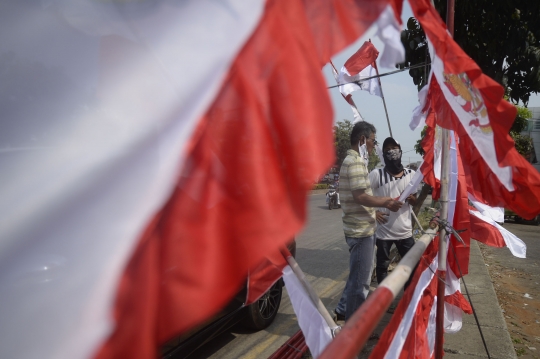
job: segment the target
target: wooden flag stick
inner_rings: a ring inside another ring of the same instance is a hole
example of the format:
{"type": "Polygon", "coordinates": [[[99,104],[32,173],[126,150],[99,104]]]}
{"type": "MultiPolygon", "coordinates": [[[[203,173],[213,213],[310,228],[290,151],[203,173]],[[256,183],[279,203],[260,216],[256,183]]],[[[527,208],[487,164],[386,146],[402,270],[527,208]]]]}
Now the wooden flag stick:
{"type": "Polygon", "coordinates": [[[386,104],[385,99],[382,88],[382,85],[379,74],[378,69],[375,63],[374,63],[378,81],[380,87],[381,95],[383,102],[384,107],[387,121],[390,134],[390,137],[393,137],[388,113],[386,104]]]}

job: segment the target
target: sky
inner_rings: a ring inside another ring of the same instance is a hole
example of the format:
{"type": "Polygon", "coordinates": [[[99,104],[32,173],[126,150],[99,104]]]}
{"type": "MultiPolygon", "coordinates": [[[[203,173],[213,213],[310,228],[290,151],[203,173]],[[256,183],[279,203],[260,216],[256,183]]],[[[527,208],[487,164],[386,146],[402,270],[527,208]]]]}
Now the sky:
{"type": "MultiPolygon", "coordinates": [[[[382,88],[385,99],[391,126],[394,137],[401,145],[403,153],[402,161],[404,165],[423,159],[414,150],[414,145],[420,137],[421,127],[414,131],[410,130],[409,125],[413,109],[418,105],[417,89],[407,71],[387,76],[381,77],[382,88]]],[[[371,95],[366,91],[356,91],[352,95],[354,101],[363,118],[374,125],[377,130],[377,140],[381,143],[390,135],[387,122],[382,99],[377,96],[371,95]]],[[[356,52],[369,38],[381,54],[384,47],[382,42],[375,34],[376,30],[372,26],[365,35],[350,46],[332,58],[332,61],[338,70],[342,67],[346,60],[356,52]]],[[[334,121],[353,120],[353,115],[350,107],[343,98],[337,88],[328,89],[334,108],[334,121]]],[[[328,86],[332,86],[336,84],[329,64],[322,69],[328,86]]],[[[410,5],[405,1],[402,14],[402,21],[404,26],[412,15],[410,5]]],[[[528,107],[540,107],[540,95],[531,95],[528,107]]],[[[396,68],[382,68],[377,60],[380,74],[396,70],[396,68]]]]}

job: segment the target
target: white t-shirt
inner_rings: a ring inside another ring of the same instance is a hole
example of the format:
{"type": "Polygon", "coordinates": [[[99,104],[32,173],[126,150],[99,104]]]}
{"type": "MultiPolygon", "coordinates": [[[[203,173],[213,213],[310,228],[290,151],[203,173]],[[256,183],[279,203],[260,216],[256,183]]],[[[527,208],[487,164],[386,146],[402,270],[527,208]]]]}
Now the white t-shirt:
{"type": "MultiPolygon", "coordinates": [[[[376,208],[379,210],[390,215],[387,216],[388,222],[384,224],[377,223],[376,234],[376,239],[389,240],[398,240],[412,237],[411,213],[412,209],[410,205],[406,201],[398,212],[393,212],[383,208],[376,208]]],[[[383,167],[379,169],[374,169],[368,176],[374,196],[389,197],[397,199],[406,188],[414,175],[415,171],[408,169],[404,169],[402,177],[396,178],[385,171],[383,167]]]]}

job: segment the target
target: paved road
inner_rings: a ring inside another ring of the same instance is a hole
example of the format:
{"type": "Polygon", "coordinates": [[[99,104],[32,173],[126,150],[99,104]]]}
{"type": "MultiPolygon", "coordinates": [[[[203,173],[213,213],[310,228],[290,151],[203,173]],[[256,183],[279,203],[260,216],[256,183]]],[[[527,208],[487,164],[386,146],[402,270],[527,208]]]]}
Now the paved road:
{"type": "MultiPolygon", "coordinates": [[[[296,259],[323,302],[330,312],[335,308],[344,287],[348,274],[348,248],[344,239],[341,217],[342,209],[327,210],[324,194],[313,194],[308,197],[309,218],[307,226],[301,234],[297,236],[297,252],[296,259]]],[[[189,358],[222,359],[233,359],[267,358],[276,350],[291,336],[299,330],[296,318],[288,297],[285,290],[282,303],[276,320],[268,329],[257,333],[251,333],[238,326],[234,328],[217,338],[195,353],[189,358]]],[[[428,196],[424,203],[430,205],[432,197],[428,196]]]]}
{"type": "MultiPolygon", "coordinates": [[[[348,273],[348,251],[343,234],[341,220],[342,209],[328,210],[325,204],[325,198],[323,194],[315,194],[308,197],[309,217],[308,224],[304,231],[297,237],[297,252],[296,259],[323,302],[330,311],[335,307],[343,289],[348,273]]],[[[237,326],[219,337],[194,354],[190,358],[234,359],[267,358],[299,329],[295,315],[285,290],[282,302],[277,318],[274,323],[266,330],[255,333],[251,333],[237,326]]]]}

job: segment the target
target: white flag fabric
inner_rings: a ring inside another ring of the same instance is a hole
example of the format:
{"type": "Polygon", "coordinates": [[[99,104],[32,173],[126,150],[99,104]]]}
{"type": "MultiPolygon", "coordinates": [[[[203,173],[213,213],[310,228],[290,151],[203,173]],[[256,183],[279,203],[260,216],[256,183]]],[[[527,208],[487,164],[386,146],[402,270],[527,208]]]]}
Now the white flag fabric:
{"type": "Polygon", "coordinates": [[[490,218],[494,221],[501,223],[504,223],[504,208],[500,207],[492,207],[477,200],[472,194],[468,193],[468,197],[471,202],[478,210],[482,215],[490,218]]]}
{"type": "Polygon", "coordinates": [[[318,311],[305,289],[292,270],[290,266],[286,266],[283,271],[283,278],[294,310],[298,318],[298,322],[310,351],[313,358],[317,358],[332,339],[331,329],[318,311]]]}
{"type": "Polygon", "coordinates": [[[183,150],[198,120],[214,98],[232,61],[259,21],[265,2],[232,0],[221,3],[206,1],[132,3],[84,1],[3,2],[0,17],[0,57],[5,76],[0,86],[11,97],[2,106],[2,143],[7,150],[1,158],[2,175],[0,217],[2,237],[0,244],[0,323],[0,358],[90,358],[115,325],[111,312],[119,279],[146,223],[164,204],[177,182],[176,176],[183,162],[183,150]],[[28,345],[28,337],[36,344],[28,345]]]}
{"type": "Polygon", "coordinates": [[[2,110],[0,138],[1,199],[0,212],[0,358],[89,359],[154,358],[156,346],[206,320],[230,299],[249,271],[288,241],[305,223],[305,200],[310,180],[332,163],[332,109],[320,67],[367,30],[391,2],[386,0],[368,1],[285,0],[244,2],[239,0],[131,1],[56,0],[30,1],[5,0],[0,11],[0,106],[2,110]],[[300,148],[315,155],[301,161],[295,155],[300,148]],[[252,232],[263,233],[253,242],[252,232]],[[298,138],[299,127],[308,131],[298,138]]]}
{"type": "MultiPolygon", "coordinates": [[[[432,74],[436,79],[444,96],[469,136],[473,141],[478,151],[482,156],[493,173],[497,176],[499,180],[509,191],[513,191],[514,187],[512,183],[512,169],[508,166],[500,166],[496,153],[494,139],[487,111],[481,94],[475,88],[471,86],[469,79],[465,73],[457,75],[446,73],[443,61],[437,55],[432,49],[432,74]],[[471,110],[471,103],[476,107],[471,110]]],[[[428,37],[428,43],[431,49],[432,45],[428,37]]]]}
{"type": "MultiPolygon", "coordinates": [[[[501,226],[495,221],[491,218],[477,211],[470,210],[469,212],[480,219],[494,227],[498,231],[502,237],[506,245],[510,251],[515,257],[522,258],[526,258],[526,251],[527,247],[525,243],[519,238],[501,226]]],[[[490,243],[489,239],[486,238],[481,241],[489,245],[490,243]]]]}
{"type": "Polygon", "coordinates": [[[347,96],[351,94],[355,91],[361,90],[368,91],[370,94],[382,97],[381,90],[379,85],[379,81],[377,77],[372,78],[368,80],[362,81],[363,79],[375,76],[377,76],[377,73],[374,67],[370,65],[363,69],[360,73],[351,76],[348,71],[346,67],[342,67],[340,71],[340,75],[338,80],[341,85],[339,89],[341,93],[345,96],[347,96]],[[363,81],[358,84],[354,82],[363,81]]]}
{"type": "Polygon", "coordinates": [[[378,31],[377,29],[377,36],[384,42],[385,46],[379,60],[381,67],[392,68],[397,64],[403,63],[405,60],[405,50],[401,41],[401,25],[397,22],[394,10],[389,4],[377,20],[378,31]]]}
{"type": "Polygon", "coordinates": [[[422,165],[420,165],[418,170],[415,173],[413,177],[402,194],[400,196],[398,200],[401,202],[404,202],[408,196],[412,194],[417,192],[421,182],[424,177],[424,176],[420,169],[422,165]]]}
{"type": "MultiPolygon", "coordinates": [[[[353,113],[353,119],[352,123],[354,124],[361,121],[365,121],[364,120],[352,98],[352,95],[344,95],[342,92],[342,95],[345,100],[350,106],[353,113]]],[[[337,71],[332,64],[331,67],[336,83],[339,84],[339,75],[337,71]]]]}

